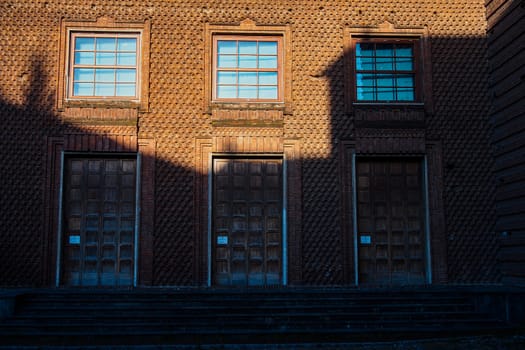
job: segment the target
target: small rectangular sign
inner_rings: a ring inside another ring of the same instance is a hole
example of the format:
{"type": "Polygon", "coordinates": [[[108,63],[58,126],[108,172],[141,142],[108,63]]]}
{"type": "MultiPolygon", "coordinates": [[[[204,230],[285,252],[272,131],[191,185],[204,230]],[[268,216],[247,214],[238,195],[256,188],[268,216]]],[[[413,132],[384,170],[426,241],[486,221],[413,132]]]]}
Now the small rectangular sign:
{"type": "Polygon", "coordinates": [[[69,244],[80,244],[80,235],[72,235],[70,236],[69,237],[69,244]]]}
{"type": "Polygon", "coordinates": [[[361,235],[360,238],[360,243],[363,244],[371,244],[371,236],[369,235],[361,235]]]}
{"type": "Polygon", "coordinates": [[[218,236],[217,239],[217,244],[222,245],[227,245],[228,243],[228,236],[218,236]]]}

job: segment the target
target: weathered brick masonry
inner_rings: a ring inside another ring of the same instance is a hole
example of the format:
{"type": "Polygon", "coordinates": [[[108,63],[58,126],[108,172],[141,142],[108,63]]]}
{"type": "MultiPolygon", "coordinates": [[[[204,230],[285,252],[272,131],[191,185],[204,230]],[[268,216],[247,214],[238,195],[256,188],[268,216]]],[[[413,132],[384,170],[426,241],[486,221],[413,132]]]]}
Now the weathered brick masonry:
{"type": "Polygon", "coordinates": [[[139,285],[206,285],[207,175],[207,158],[213,153],[284,153],[290,161],[289,215],[289,282],[300,285],[350,285],[354,283],[351,200],[351,155],[427,155],[429,176],[432,274],[435,283],[494,283],[499,281],[496,263],[497,246],[494,205],[493,156],[490,147],[489,102],[485,7],[483,0],[425,1],[414,0],[312,1],[243,0],[229,1],[161,1],[59,0],[37,1],[3,0],[0,5],[0,213],[1,217],[0,284],[4,286],[47,286],[55,284],[60,158],[60,151],[142,152],[144,156],[141,227],[142,233],[139,285]],[[60,90],[62,26],[67,21],[94,23],[102,17],[108,23],[139,23],[148,28],[149,50],[147,57],[149,80],[141,83],[148,88],[147,105],[135,106],[96,103],[88,105],[63,104],[60,90]],[[284,108],[224,106],[209,108],[206,70],[207,26],[237,26],[280,26],[289,32],[289,100],[284,108]],[[431,88],[422,107],[408,109],[387,107],[353,108],[346,93],[348,83],[345,29],[369,27],[380,32],[412,27],[423,33],[427,47],[425,85],[431,88]]]}

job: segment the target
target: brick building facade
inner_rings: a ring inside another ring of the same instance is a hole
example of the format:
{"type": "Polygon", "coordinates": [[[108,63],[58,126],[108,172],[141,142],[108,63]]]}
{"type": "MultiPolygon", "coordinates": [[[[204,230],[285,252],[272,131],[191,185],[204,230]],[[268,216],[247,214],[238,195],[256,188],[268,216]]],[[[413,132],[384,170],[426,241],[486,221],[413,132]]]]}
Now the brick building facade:
{"type": "Polygon", "coordinates": [[[485,6],[484,1],[312,1],[236,0],[226,5],[220,1],[4,1],[0,5],[0,108],[1,210],[0,284],[4,286],[328,286],[469,283],[499,283],[493,154],[491,141],[485,6]]]}

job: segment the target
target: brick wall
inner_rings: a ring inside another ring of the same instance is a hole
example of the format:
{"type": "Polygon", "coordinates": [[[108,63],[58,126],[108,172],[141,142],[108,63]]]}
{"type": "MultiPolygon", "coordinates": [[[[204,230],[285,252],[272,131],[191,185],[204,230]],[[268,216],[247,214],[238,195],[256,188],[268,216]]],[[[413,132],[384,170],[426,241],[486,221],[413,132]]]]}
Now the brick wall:
{"type": "MultiPolygon", "coordinates": [[[[444,238],[435,240],[449,282],[496,282],[498,277],[495,267],[494,194],[491,173],[493,165],[489,144],[485,9],[481,0],[431,1],[402,0],[394,1],[316,1],[238,0],[225,3],[221,1],[67,1],[26,1],[4,0],[0,5],[0,68],[0,113],[3,126],[0,137],[1,146],[0,209],[2,213],[0,260],[0,284],[5,285],[50,285],[55,227],[45,202],[50,195],[46,176],[53,176],[48,167],[46,146],[48,137],[68,138],[73,134],[101,135],[94,126],[103,124],[109,134],[123,135],[122,128],[132,128],[135,139],[155,139],[154,227],[151,255],[152,263],[151,282],[155,285],[200,285],[202,272],[194,265],[202,251],[198,245],[202,240],[196,207],[196,164],[199,154],[196,140],[211,140],[220,134],[222,117],[203,108],[205,97],[205,23],[236,25],[248,17],[257,24],[288,25],[291,29],[291,55],[292,59],[291,108],[278,116],[274,111],[230,114],[227,119],[255,121],[255,129],[267,127],[268,117],[279,130],[284,143],[294,140],[302,189],[296,195],[301,211],[299,242],[295,242],[298,283],[309,285],[335,285],[351,282],[344,273],[349,252],[345,245],[341,179],[342,164],[338,145],[342,140],[355,141],[359,136],[354,122],[358,115],[348,111],[345,95],[345,70],[343,29],[349,27],[379,25],[387,21],[399,27],[427,27],[431,51],[432,109],[425,111],[423,126],[419,125],[416,134],[423,138],[413,147],[440,142],[443,161],[443,178],[442,195],[444,223],[438,225],[444,238]],[[149,105],[139,111],[106,111],[104,106],[65,110],[57,108],[60,37],[60,20],[93,21],[104,16],[123,22],[149,22],[151,26],[149,64],[149,105]]],[[[389,138],[388,127],[379,124],[375,129],[380,138],[389,138]]]]}
{"type": "Polygon", "coordinates": [[[488,28],[488,52],[490,75],[490,85],[492,101],[491,120],[494,130],[492,137],[494,148],[496,184],[496,231],[499,235],[501,248],[498,256],[504,282],[512,284],[525,282],[525,261],[523,255],[525,247],[525,138],[525,94],[524,79],[525,59],[523,47],[525,30],[525,11],[523,1],[493,1],[486,1],[488,28]]]}

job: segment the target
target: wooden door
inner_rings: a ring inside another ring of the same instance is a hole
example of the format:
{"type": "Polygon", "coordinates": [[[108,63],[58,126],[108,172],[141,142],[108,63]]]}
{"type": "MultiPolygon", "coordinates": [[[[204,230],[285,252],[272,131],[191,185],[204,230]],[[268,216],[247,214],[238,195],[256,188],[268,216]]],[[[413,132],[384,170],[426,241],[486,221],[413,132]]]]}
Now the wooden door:
{"type": "Polygon", "coordinates": [[[63,208],[64,228],[62,238],[63,253],[62,264],[62,283],[67,286],[132,286],[133,278],[135,223],[136,170],[136,159],[119,158],[66,158],[65,165],[63,208]]]}
{"type": "Polygon", "coordinates": [[[213,194],[213,207],[212,260],[213,284],[220,286],[268,286],[281,284],[282,272],[282,160],[269,158],[264,159],[246,159],[230,158],[230,159],[214,159],[213,194]]]}
{"type": "Polygon", "coordinates": [[[425,283],[425,253],[426,240],[424,220],[424,204],[422,170],[421,160],[416,159],[359,159],[356,164],[357,182],[358,241],[359,259],[359,283],[386,284],[418,284],[425,283]]]}

